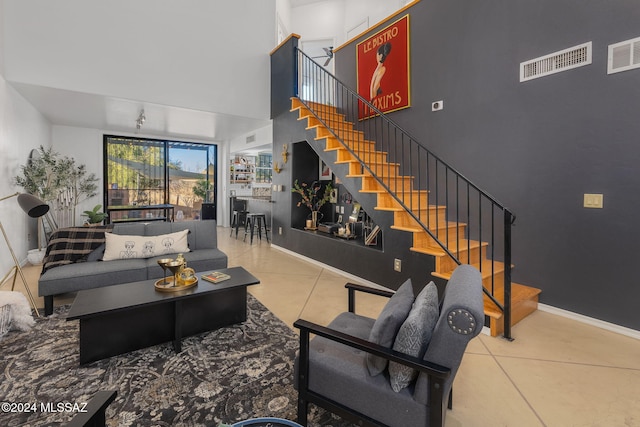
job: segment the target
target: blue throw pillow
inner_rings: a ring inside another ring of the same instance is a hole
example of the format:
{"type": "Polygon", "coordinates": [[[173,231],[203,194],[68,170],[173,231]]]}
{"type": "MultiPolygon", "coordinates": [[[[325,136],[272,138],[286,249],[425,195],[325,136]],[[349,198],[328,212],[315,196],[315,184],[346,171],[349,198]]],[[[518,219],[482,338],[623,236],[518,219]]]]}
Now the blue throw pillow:
{"type": "MultiPolygon", "coordinates": [[[[434,329],[439,317],[439,311],[438,290],[434,283],[430,282],[418,295],[415,300],[412,308],[407,318],[401,326],[394,343],[393,349],[411,356],[422,358],[426,351],[434,329]]],[[[393,391],[398,392],[408,386],[417,376],[417,371],[404,365],[394,362],[389,362],[389,369],[390,381],[393,391]]]]}
{"type": "MultiPolygon", "coordinates": [[[[370,332],[369,341],[380,345],[389,348],[393,345],[396,335],[400,327],[405,320],[412,306],[414,299],[414,294],[411,279],[407,279],[389,300],[379,316],[376,320],[370,332]]],[[[383,372],[387,365],[388,360],[368,353],[367,358],[367,365],[370,375],[374,376],[383,372]]]]}

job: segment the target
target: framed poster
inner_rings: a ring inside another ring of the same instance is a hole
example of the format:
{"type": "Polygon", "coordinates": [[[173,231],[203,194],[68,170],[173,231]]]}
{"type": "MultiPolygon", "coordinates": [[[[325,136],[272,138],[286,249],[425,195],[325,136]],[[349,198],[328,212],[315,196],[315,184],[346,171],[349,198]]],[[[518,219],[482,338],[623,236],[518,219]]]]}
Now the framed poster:
{"type": "MultiPolygon", "coordinates": [[[[357,44],[356,48],[357,86],[358,94],[369,101],[378,109],[384,113],[410,107],[410,63],[409,14],[357,44]]],[[[376,115],[370,108],[361,103],[359,110],[359,119],[364,119],[376,115]]]]}
{"type": "Polygon", "coordinates": [[[319,176],[319,180],[332,180],[332,172],[328,165],[321,160],[320,158],[319,163],[319,172],[320,170],[319,176]]]}

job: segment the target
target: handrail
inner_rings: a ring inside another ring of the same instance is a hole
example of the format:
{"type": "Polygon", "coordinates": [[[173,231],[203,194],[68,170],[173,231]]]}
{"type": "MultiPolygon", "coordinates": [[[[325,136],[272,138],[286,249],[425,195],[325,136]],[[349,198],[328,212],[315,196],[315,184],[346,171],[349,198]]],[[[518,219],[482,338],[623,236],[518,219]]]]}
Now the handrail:
{"type": "Polygon", "coordinates": [[[485,283],[484,292],[503,313],[505,338],[511,339],[510,323],[511,311],[511,229],[515,216],[506,207],[440,158],[371,103],[339,80],[297,47],[297,97],[329,132],[326,136],[337,138],[359,163],[350,165],[349,175],[363,175],[363,180],[372,178],[377,186],[389,193],[411,218],[405,226],[410,229],[418,227],[428,235],[430,248],[444,251],[455,264],[476,264],[481,272],[490,273],[490,284],[485,283]],[[502,263],[504,304],[499,302],[496,281],[498,261],[502,263]],[[464,226],[466,237],[457,231],[464,226]],[[502,223],[502,228],[495,224],[502,223]]]}

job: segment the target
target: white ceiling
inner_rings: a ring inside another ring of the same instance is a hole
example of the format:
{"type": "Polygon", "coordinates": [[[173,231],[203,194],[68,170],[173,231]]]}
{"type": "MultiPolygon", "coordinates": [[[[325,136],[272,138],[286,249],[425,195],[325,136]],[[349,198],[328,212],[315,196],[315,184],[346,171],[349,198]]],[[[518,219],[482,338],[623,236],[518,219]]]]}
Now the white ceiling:
{"type": "Polygon", "coordinates": [[[33,105],[54,125],[101,129],[114,132],[138,132],[136,128],[136,120],[143,109],[146,119],[139,132],[149,135],[168,136],[221,142],[227,141],[268,125],[270,120],[239,116],[218,112],[212,112],[152,103],[138,100],[134,100],[19,83],[11,83],[13,87],[33,105]]]}
{"type": "MultiPolygon", "coordinates": [[[[92,128],[118,132],[136,132],[135,121],[141,109],[145,111],[146,121],[139,133],[219,142],[234,140],[270,124],[270,52],[276,45],[276,0],[256,0],[135,0],[88,1],[84,0],[2,0],[1,15],[3,75],[8,82],[55,125],[92,128]]],[[[306,35],[302,44],[303,49],[321,63],[325,61],[323,48],[334,44],[327,34],[340,31],[305,13],[298,17],[306,35]]],[[[386,0],[376,0],[376,8],[385,17],[397,5],[386,0]]],[[[324,2],[328,0],[288,0],[292,9],[324,2]]],[[[324,9],[328,19],[335,19],[335,6],[324,9]]],[[[326,67],[332,70],[333,61],[326,67]]]]}
{"type": "Polygon", "coordinates": [[[151,135],[176,136],[219,142],[228,141],[270,124],[270,84],[269,53],[275,46],[275,2],[248,0],[213,2],[206,0],[186,0],[180,3],[167,0],[111,0],[107,2],[87,2],[83,0],[64,0],[64,6],[48,0],[3,0],[4,78],[54,125],[93,128],[110,131],[136,132],[135,121],[141,109],[145,110],[146,120],[140,132],[151,135]],[[247,14],[249,8],[256,13],[247,14]]]}
{"type": "Polygon", "coordinates": [[[290,0],[291,7],[297,7],[306,5],[310,4],[315,3],[326,1],[327,0],[290,0]]]}

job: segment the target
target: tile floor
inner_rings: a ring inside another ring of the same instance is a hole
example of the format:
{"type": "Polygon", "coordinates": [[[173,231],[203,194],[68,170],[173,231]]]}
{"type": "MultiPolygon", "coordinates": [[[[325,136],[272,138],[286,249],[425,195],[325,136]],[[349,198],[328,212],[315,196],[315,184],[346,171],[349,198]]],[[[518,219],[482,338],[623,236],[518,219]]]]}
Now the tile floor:
{"type": "MultiPolygon", "coordinates": [[[[447,412],[446,427],[545,426],[640,426],[640,341],[545,312],[538,311],[513,328],[514,342],[482,335],[470,343],[454,384],[454,410],[447,412]]],[[[249,291],[290,327],[296,319],[303,318],[325,325],[337,314],[346,310],[346,291],[342,285],[351,279],[273,248],[264,240],[250,244],[229,237],[229,228],[219,228],[219,247],[229,255],[229,266],[242,265],[261,280],[261,284],[251,287],[249,291]]],[[[357,312],[375,318],[386,301],[382,298],[362,294],[357,303],[357,312]]],[[[36,297],[39,268],[30,266],[24,269],[32,292],[36,297]]],[[[73,294],[56,300],[56,305],[72,302],[73,294]]],[[[37,298],[38,305],[43,306],[42,298],[37,298]]],[[[16,289],[23,289],[19,282],[16,289]]]]}

